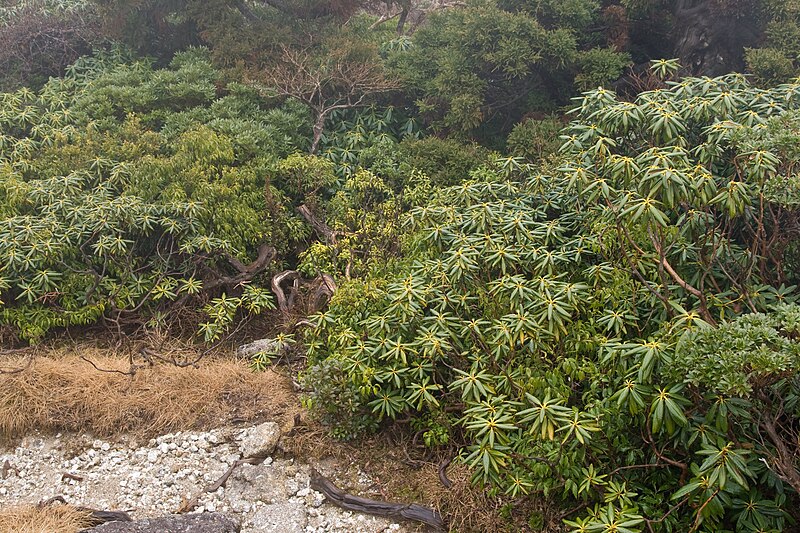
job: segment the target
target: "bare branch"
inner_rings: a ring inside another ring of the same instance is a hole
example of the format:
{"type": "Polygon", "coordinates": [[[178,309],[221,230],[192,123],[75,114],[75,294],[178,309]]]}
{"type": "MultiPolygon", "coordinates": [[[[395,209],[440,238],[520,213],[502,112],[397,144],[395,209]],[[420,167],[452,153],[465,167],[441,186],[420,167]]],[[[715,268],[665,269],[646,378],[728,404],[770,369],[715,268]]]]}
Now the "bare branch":
{"type": "Polygon", "coordinates": [[[319,237],[329,244],[336,244],[336,241],[338,233],[329,227],[325,222],[325,221],[316,216],[314,212],[305,203],[297,208],[297,210],[312,227],[319,237]]]}
{"type": "Polygon", "coordinates": [[[277,60],[265,70],[253,75],[253,81],[268,95],[296,99],[304,103],[314,114],[314,136],[309,153],[316,153],[324,130],[324,124],[330,113],[339,109],[348,109],[364,105],[369,97],[398,88],[400,83],[386,75],[378,58],[364,59],[363,51],[350,47],[341,47],[330,50],[324,55],[317,55],[308,47],[295,49],[282,44],[277,60]]]}

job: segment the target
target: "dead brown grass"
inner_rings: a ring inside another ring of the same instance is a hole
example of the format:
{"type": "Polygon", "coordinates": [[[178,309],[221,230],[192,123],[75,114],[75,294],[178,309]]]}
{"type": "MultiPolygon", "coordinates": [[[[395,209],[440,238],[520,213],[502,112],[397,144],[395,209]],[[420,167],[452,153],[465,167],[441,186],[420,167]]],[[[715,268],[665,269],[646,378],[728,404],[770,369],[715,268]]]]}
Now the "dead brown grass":
{"type": "Polygon", "coordinates": [[[0,510],[0,533],[75,533],[92,525],[89,513],[64,505],[53,505],[40,508],[35,506],[16,506],[0,510]]]}
{"type": "MultiPolygon", "coordinates": [[[[11,438],[23,435],[33,430],[90,432],[100,437],[112,437],[123,433],[145,437],[181,430],[213,427],[228,423],[272,419],[289,426],[299,407],[289,379],[273,371],[252,372],[244,362],[227,359],[203,360],[197,368],[181,368],[168,364],[140,367],[133,376],[122,375],[131,368],[128,358],[110,356],[95,347],[44,352],[35,357],[29,368],[21,373],[0,375],[0,437],[11,438]],[[98,371],[80,356],[92,361],[99,368],[118,372],[98,371]]],[[[1,362],[4,368],[23,367],[25,358],[6,358],[1,362]]]]}

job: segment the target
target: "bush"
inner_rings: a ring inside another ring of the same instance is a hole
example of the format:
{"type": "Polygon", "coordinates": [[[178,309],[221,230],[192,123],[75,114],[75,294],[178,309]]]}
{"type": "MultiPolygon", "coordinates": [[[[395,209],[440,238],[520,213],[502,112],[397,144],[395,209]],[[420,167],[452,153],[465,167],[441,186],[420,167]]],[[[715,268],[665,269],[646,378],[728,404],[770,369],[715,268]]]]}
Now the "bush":
{"type": "Polygon", "coordinates": [[[557,153],[561,144],[559,136],[565,125],[558,118],[547,118],[542,120],[529,119],[516,125],[507,139],[507,148],[510,154],[516,157],[520,157],[531,163],[539,163],[557,153]]]}
{"type": "Polygon", "coordinates": [[[360,393],[358,387],[353,383],[345,369],[344,362],[328,359],[310,367],[304,373],[302,377],[303,387],[311,391],[302,398],[303,406],[311,411],[316,418],[330,427],[333,436],[343,440],[348,440],[375,430],[377,426],[375,419],[369,412],[358,400],[360,393]]]}
{"type": "Polygon", "coordinates": [[[99,22],[97,15],[86,2],[79,0],[12,0],[0,8],[0,90],[13,90],[22,86],[39,87],[45,83],[49,77],[62,75],[65,69],[82,55],[89,53],[93,47],[101,43],[102,39],[98,34],[99,22]]]}
{"type": "MultiPolygon", "coordinates": [[[[21,337],[35,341],[52,328],[90,324],[102,318],[138,325],[156,316],[160,323],[170,309],[225,294],[254,311],[270,307],[259,294],[232,298],[243,291],[235,286],[259,274],[278,253],[285,253],[304,234],[297,216],[268,204],[265,176],[303,134],[293,128],[308,118],[291,106],[268,111],[260,108],[248,92],[234,86],[227,96],[215,101],[217,73],[203,50],[193,50],[177,55],[168,69],[155,70],[149,62],[131,62],[118,51],[78,61],[64,78],[50,80],[38,94],[26,89],[0,95],[0,142],[5,146],[0,158],[0,286],[0,323],[13,327],[21,337]],[[276,250],[269,254],[267,248],[274,243],[276,250]]],[[[287,180],[285,194],[305,194],[287,180]]]]}
{"type": "Polygon", "coordinates": [[[575,77],[575,83],[579,90],[587,90],[602,86],[606,86],[620,78],[625,68],[631,65],[631,60],[629,54],[617,52],[607,48],[593,48],[593,49],[581,52],[577,61],[580,70],[575,77]]]}
{"type": "Polygon", "coordinates": [[[800,420],[798,366],[796,287],[781,285],[789,275],[783,252],[800,242],[798,192],[791,188],[797,158],[793,117],[800,107],[800,83],[765,90],[753,89],[741,75],[687,80],[623,103],[603,88],[585,93],[563,140],[564,161],[555,176],[545,176],[515,157],[497,159],[460,185],[444,190],[410,213],[407,257],[352,291],[317,317],[308,337],[310,361],[335,361],[350,383],[345,412],[371,411],[375,422],[411,417],[417,427],[462,445],[461,460],[473,469],[473,480],[515,499],[534,494],[559,499],[566,509],[588,508],[566,520],[572,531],[734,531],[783,530],[798,516],[792,503],[800,492],[796,432],[800,420]]]}
{"type": "Polygon", "coordinates": [[[458,184],[467,179],[472,171],[488,163],[490,152],[476,144],[466,145],[450,139],[441,139],[434,137],[428,137],[418,140],[404,140],[398,147],[398,159],[407,168],[420,171],[430,178],[432,185],[439,187],[444,187],[458,184]]]}
{"type": "Polygon", "coordinates": [[[785,55],[782,51],[772,48],[757,48],[755,49],[746,49],[745,56],[748,70],[753,74],[756,83],[762,86],[770,86],[787,81],[796,74],[796,71],[793,60],[785,55]]]}

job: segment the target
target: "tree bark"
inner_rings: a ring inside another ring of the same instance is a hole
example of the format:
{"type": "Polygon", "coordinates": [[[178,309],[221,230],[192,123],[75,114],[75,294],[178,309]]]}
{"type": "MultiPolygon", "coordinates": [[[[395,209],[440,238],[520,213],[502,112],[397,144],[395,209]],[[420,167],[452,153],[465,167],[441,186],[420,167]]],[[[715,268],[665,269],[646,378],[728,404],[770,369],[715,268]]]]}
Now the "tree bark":
{"type": "Polygon", "coordinates": [[[402,6],[402,10],[399,17],[396,30],[397,35],[403,35],[405,25],[408,18],[409,13],[410,9],[410,2],[403,2],[402,6]]]}
{"type": "Polygon", "coordinates": [[[260,17],[246,4],[245,0],[234,0],[234,5],[239,12],[250,22],[257,22],[261,21],[260,17]]]}
{"type": "Polygon", "coordinates": [[[774,420],[771,417],[771,413],[765,413],[759,423],[760,427],[765,430],[769,438],[775,446],[776,452],[776,456],[773,463],[776,473],[782,480],[790,485],[796,492],[800,492],[800,474],[797,469],[797,449],[791,451],[786,444],[786,440],[795,441],[796,443],[796,438],[784,439],[779,433],[774,420]]]}
{"type": "MultiPolygon", "coordinates": [[[[289,312],[294,302],[294,290],[290,290],[289,296],[286,295],[283,285],[288,282],[294,283],[300,279],[300,275],[299,272],[292,270],[288,270],[275,275],[271,282],[271,288],[276,297],[279,310],[285,314],[289,312]]],[[[292,284],[292,289],[295,287],[292,284]]]]}
{"type": "Polygon", "coordinates": [[[328,244],[336,244],[336,232],[327,225],[325,221],[316,216],[310,208],[305,203],[297,208],[297,210],[312,227],[319,237],[323,239],[328,244]]]}
{"type": "Polygon", "coordinates": [[[314,293],[311,312],[319,312],[329,303],[337,289],[337,286],[332,276],[328,274],[322,273],[317,278],[315,281],[318,285],[314,293]]]}
{"type": "Polygon", "coordinates": [[[223,286],[232,286],[251,280],[268,266],[277,254],[276,249],[263,243],[258,250],[258,257],[251,263],[246,265],[236,258],[229,255],[226,257],[228,261],[239,273],[235,276],[224,276],[204,284],[203,289],[208,290],[214,289],[223,286]]]}
{"type": "Polygon", "coordinates": [[[734,71],[742,71],[744,67],[744,47],[755,46],[759,33],[754,14],[723,5],[719,0],[677,0],[674,10],[676,40],[674,47],[674,55],[680,58],[682,65],[693,75],[717,76],[734,71]]]}
{"type": "Polygon", "coordinates": [[[315,155],[317,153],[320,141],[324,131],[324,127],[327,115],[327,112],[323,111],[317,114],[317,118],[313,127],[313,140],[309,152],[311,155],[315,155]]]}

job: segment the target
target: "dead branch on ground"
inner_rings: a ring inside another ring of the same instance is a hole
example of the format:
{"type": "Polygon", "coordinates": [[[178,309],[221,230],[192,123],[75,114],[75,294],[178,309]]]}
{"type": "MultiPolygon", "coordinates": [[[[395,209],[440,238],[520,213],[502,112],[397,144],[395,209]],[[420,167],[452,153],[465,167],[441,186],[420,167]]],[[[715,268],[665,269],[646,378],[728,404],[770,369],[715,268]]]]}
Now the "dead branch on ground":
{"type": "Polygon", "coordinates": [[[333,504],[344,509],[384,517],[416,521],[430,526],[438,530],[444,530],[444,522],[439,512],[433,509],[416,504],[402,504],[378,501],[349,494],[340,489],[328,479],[312,469],[310,487],[314,490],[322,493],[333,504]]]}

